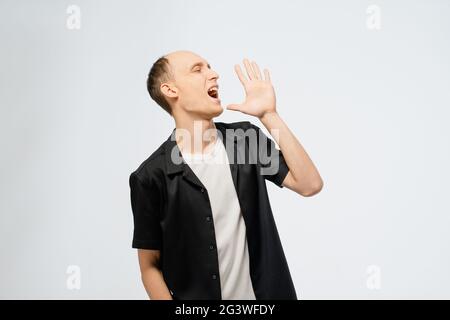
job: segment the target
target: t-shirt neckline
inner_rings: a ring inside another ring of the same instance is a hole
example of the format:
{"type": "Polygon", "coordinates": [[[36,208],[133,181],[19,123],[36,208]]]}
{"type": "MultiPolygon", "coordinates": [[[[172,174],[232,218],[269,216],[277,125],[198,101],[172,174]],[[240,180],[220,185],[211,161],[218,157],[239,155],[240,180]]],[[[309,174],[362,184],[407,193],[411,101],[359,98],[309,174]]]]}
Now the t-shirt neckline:
{"type": "Polygon", "coordinates": [[[186,159],[197,160],[207,160],[213,158],[217,153],[218,146],[221,141],[221,138],[217,134],[216,139],[214,144],[211,148],[209,152],[205,153],[194,153],[184,152],[180,150],[182,154],[182,156],[186,158],[186,159]]]}

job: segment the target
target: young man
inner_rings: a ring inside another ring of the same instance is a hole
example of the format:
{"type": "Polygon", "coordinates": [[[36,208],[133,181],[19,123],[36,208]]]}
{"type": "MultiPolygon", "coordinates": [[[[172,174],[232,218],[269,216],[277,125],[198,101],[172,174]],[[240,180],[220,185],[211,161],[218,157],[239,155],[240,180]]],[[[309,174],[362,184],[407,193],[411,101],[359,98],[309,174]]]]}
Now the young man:
{"type": "MultiPolygon", "coordinates": [[[[166,141],[130,175],[131,200],[134,222],[133,248],[137,248],[142,280],[150,299],[298,299],[295,290],[270,206],[265,180],[269,180],[281,188],[286,187],[303,196],[312,196],[322,189],[322,179],[308,155],[276,111],[276,100],[268,69],[262,75],[257,64],[244,59],[246,77],[238,64],[234,68],[246,92],[245,103],[228,105],[227,110],[235,110],[257,117],[275,139],[281,150],[255,125],[248,121],[226,123],[212,121],[223,112],[218,94],[218,75],[203,58],[189,51],[176,51],[159,58],[153,65],[148,76],[147,85],[150,95],[175,121],[175,127],[166,141]]],[[[291,211],[283,214],[296,214],[291,211]]]]}

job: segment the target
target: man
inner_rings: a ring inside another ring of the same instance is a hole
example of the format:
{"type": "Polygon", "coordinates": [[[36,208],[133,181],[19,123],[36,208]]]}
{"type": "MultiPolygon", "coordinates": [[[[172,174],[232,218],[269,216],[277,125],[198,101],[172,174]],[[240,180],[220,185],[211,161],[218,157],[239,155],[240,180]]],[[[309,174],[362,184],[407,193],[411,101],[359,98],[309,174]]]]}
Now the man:
{"type": "MultiPolygon", "coordinates": [[[[147,85],[150,97],[175,119],[175,127],[167,140],[130,175],[131,200],[134,222],[133,248],[137,248],[142,280],[150,299],[297,299],[296,293],[271,210],[264,180],[269,180],[281,188],[286,187],[303,196],[311,196],[322,190],[323,182],[316,168],[301,145],[277,113],[275,94],[267,68],[263,77],[257,64],[244,59],[246,77],[238,64],[234,68],[246,92],[245,103],[228,105],[226,109],[238,111],[258,118],[275,139],[281,150],[255,125],[248,121],[226,123],[212,121],[224,111],[218,94],[218,76],[205,59],[190,51],[176,51],[159,58],[153,65],[148,76],[147,85]]],[[[296,212],[283,212],[292,215],[296,212]]]]}

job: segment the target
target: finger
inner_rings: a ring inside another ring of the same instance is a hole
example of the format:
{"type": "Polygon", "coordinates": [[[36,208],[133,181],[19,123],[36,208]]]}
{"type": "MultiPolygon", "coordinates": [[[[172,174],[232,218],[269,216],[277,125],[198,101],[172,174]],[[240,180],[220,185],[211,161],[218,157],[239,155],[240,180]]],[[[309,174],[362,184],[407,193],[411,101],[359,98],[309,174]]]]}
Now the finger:
{"type": "Polygon", "coordinates": [[[253,60],[252,65],[253,69],[257,79],[262,79],[261,73],[259,68],[256,62],[254,61],[253,60]]]}
{"type": "Polygon", "coordinates": [[[253,70],[248,59],[244,59],[244,65],[245,67],[250,80],[252,80],[256,78],[256,77],[253,72],[253,70]]]}
{"type": "Polygon", "coordinates": [[[247,81],[247,80],[244,75],[239,65],[235,65],[235,71],[237,74],[240,81],[244,86],[247,81]]]}
{"type": "Polygon", "coordinates": [[[265,81],[266,81],[270,82],[271,80],[269,72],[267,69],[264,69],[265,81]]]}

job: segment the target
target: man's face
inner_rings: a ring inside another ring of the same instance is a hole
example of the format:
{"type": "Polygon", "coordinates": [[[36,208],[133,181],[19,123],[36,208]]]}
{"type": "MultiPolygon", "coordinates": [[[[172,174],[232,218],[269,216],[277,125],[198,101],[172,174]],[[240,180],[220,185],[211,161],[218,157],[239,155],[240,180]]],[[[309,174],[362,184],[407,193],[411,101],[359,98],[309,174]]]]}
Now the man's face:
{"type": "Polygon", "coordinates": [[[219,115],[223,112],[220,99],[219,100],[218,81],[219,75],[213,71],[207,61],[201,57],[189,51],[177,51],[166,56],[172,68],[175,80],[171,85],[172,90],[171,92],[174,103],[188,113],[195,114],[205,119],[210,119],[219,115]],[[208,90],[212,87],[216,87],[215,92],[208,90]]]}

